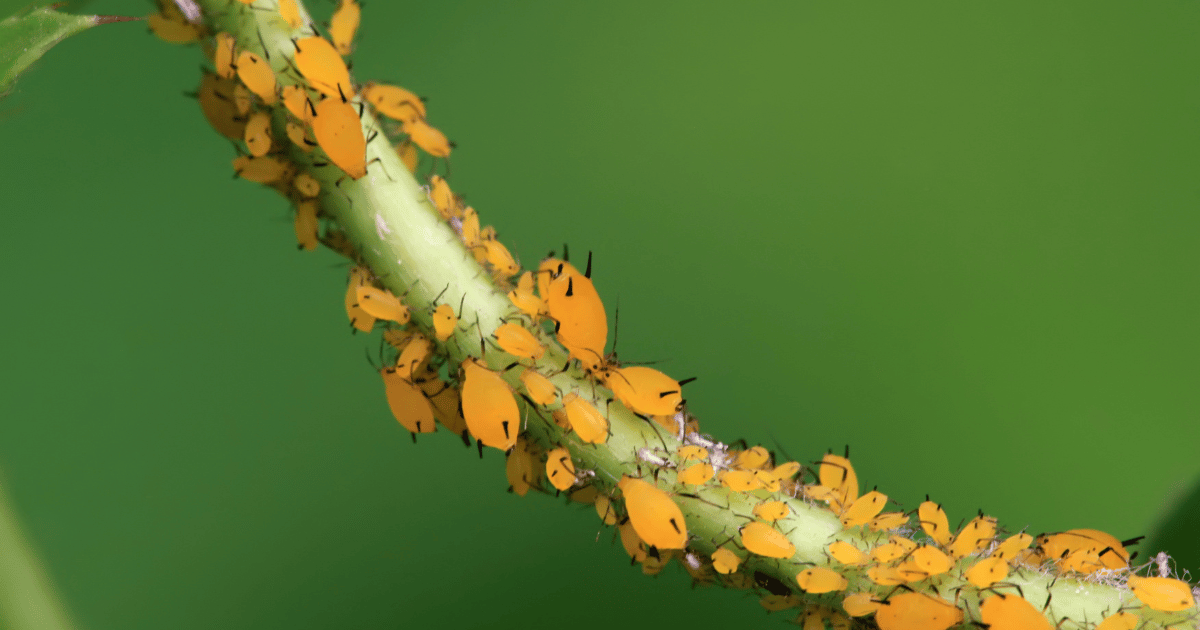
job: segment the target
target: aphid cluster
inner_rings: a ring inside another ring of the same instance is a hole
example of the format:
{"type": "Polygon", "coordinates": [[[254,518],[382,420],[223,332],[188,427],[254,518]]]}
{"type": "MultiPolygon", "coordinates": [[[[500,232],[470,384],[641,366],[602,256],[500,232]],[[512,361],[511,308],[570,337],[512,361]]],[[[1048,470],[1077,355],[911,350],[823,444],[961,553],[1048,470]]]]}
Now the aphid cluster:
{"type": "Polygon", "coordinates": [[[1039,572],[1128,586],[1129,596],[1090,626],[1100,630],[1134,629],[1149,619],[1165,627],[1161,613],[1179,613],[1168,623],[1191,624],[1196,602],[1188,584],[1165,574],[1136,576],[1125,542],[1097,530],[1079,529],[1033,537],[1022,532],[1003,536],[994,518],[981,514],[955,529],[941,506],[928,499],[914,510],[885,511],[890,498],[876,489],[862,494],[850,458],[829,453],[809,468],[796,461],[779,462],[764,446],[726,445],[700,433],[697,420],[687,411],[682,381],[648,366],[623,365],[608,353],[608,315],[592,280],[592,254],[582,270],[552,252],[535,270],[525,270],[443,176],[429,172],[427,192],[433,208],[513,304],[513,314],[480,339],[480,355],[452,361],[448,341],[470,336],[472,326],[460,325],[461,308],[439,303],[429,310],[430,327],[418,326],[404,297],[386,289],[335,225],[322,221],[322,201],[328,193],[310,170],[331,164],[354,181],[368,174],[367,147],[379,134],[364,134],[362,118],[367,108],[388,120],[381,131],[397,140],[391,148],[415,175],[421,150],[434,161],[447,160],[454,145],[426,121],[426,103],[398,85],[354,84],[343,57],[351,53],[361,11],[355,0],[340,0],[323,38],[293,0],[230,0],[229,10],[268,11],[294,32],[291,58],[270,59],[258,43],[207,31],[165,0],[150,21],[151,30],[169,42],[203,41],[214,68],[204,73],[196,96],[207,119],[220,134],[240,144],[233,166],[237,176],[275,188],[295,204],[295,235],[301,249],[314,250],[319,242],[353,261],[343,302],[352,329],[369,334],[379,327],[391,357],[378,368],[389,409],[414,440],[441,425],[467,442],[505,452],[507,481],[515,494],[565,492],[571,501],[593,505],[603,525],[612,527],[632,561],[652,576],[676,559],[696,583],[753,590],[767,612],[801,608],[795,622],[807,629],[869,627],[896,630],[944,629],[967,622],[994,629],[1052,628],[1053,601],[1038,608],[1025,599],[1016,578],[1039,572]],[[613,479],[588,468],[583,453],[609,441],[613,408],[624,409],[643,420],[658,440],[635,451],[627,474],[613,479]],[[712,505],[735,498],[752,506],[739,525],[713,540],[690,533],[682,501],[712,505]],[[791,533],[798,508],[826,510],[839,531],[823,545],[824,560],[800,562],[791,533]],[[311,156],[307,168],[288,156],[311,156]],[[548,430],[529,431],[531,419],[548,430]],[[551,357],[566,357],[566,365],[551,364],[551,357]]]}

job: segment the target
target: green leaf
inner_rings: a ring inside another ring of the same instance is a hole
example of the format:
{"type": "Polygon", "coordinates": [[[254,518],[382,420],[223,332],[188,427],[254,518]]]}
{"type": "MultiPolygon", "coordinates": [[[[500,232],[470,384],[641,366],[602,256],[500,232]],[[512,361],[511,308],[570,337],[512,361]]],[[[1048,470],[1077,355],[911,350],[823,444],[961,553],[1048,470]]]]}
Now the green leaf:
{"type": "Polygon", "coordinates": [[[67,37],[81,32],[100,24],[141,19],[121,16],[69,15],[56,10],[57,5],[46,7],[30,7],[22,10],[0,22],[0,97],[8,93],[19,75],[26,70],[52,47],[67,37]]]}

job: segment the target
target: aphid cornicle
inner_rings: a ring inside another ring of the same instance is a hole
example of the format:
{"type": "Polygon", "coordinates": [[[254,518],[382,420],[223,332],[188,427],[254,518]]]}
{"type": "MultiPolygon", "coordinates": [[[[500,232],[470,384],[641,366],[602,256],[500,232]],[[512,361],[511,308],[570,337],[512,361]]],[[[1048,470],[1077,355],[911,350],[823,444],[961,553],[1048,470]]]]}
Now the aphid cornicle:
{"type": "Polygon", "coordinates": [[[297,69],[309,85],[329,97],[347,100],[354,98],[355,94],[345,62],[330,42],[319,36],[312,36],[292,41],[295,49],[294,60],[297,69]]]}
{"type": "Polygon", "coordinates": [[[342,169],[347,175],[356,180],[365,176],[367,171],[366,150],[366,142],[358,112],[351,103],[341,97],[332,97],[324,99],[316,105],[312,121],[313,133],[318,145],[335,165],[342,169]]]}
{"type": "Polygon", "coordinates": [[[623,494],[627,511],[631,522],[639,537],[648,544],[660,550],[675,549],[684,549],[687,541],[687,530],[682,511],[666,492],[647,482],[625,476],[617,483],[623,494]]]}
{"type": "Polygon", "coordinates": [[[238,57],[235,65],[238,77],[241,82],[268,105],[275,103],[277,99],[275,74],[268,63],[255,53],[248,51],[242,51],[238,57]]]}
{"type": "Polygon", "coordinates": [[[510,386],[495,372],[478,359],[470,357],[460,365],[464,375],[461,394],[463,416],[472,435],[483,445],[506,451],[514,446],[520,429],[520,414],[510,386]]]}

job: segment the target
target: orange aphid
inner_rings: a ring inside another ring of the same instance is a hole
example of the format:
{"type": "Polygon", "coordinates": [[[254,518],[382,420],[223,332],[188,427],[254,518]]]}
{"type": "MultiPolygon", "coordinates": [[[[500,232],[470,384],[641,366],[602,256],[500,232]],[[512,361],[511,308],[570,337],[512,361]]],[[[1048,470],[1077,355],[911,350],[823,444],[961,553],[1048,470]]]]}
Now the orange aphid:
{"type": "Polygon", "coordinates": [[[282,18],[293,29],[299,28],[303,22],[298,5],[296,0],[278,0],[278,9],[282,18]]]}
{"type": "Polygon", "coordinates": [[[584,442],[593,443],[606,443],[608,436],[608,422],[593,404],[572,392],[563,397],[563,402],[567,417],[571,427],[584,442]]]}
{"type": "Polygon", "coordinates": [[[1091,573],[1100,568],[1119,569],[1128,567],[1129,554],[1121,542],[1111,535],[1098,530],[1086,529],[1072,529],[1064,532],[1040,535],[1037,539],[1037,548],[1047,558],[1059,562],[1060,568],[1086,573],[1091,573]]]}
{"type": "Polygon", "coordinates": [[[881,603],[874,616],[880,630],[945,630],[963,621],[963,612],[956,607],[940,599],[914,592],[906,592],[891,597],[881,603]]]}
{"type": "Polygon", "coordinates": [[[366,142],[358,112],[349,102],[341,98],[326,98],[317,104],[312,122],[313,132],[318,145],[328,156],[331,161],[345,172],[353,179],[357,180],[366,175],[366,142]]]}
{"type": "Polygon", "coordinates": [[[294,62],[297,69],[309,85],[329,97],[347,100],[352,99],[355,95],[347,67],[341,56],[330,42],[319,36],[312,36],[292,41],[295,47],[294,62]]]}
{"type": "Polygon", "coordinates": [[[272,140],[270,131],[271,119],[270,112],[260,111],[251,115],[247,121],[244,133],[244,140],[252,157],[262,157],[270,151],[272,140]]]}
{"type": "Polygon", "coordinates": [[[888,500],[887,496],[877,491],[871,491],[856,499],[852,505],[848,507],[841,517],[842,525],[847,528],[866,524],[877,516],[887,504],[888,500]]]}
{"type": "Polygon", "coordinates": [[[964,576],[967,581],[979,588],[987,588],[1007,577],[1009,568],[1006,560],[1002,557],[994,556],[981,559],[965,572],[964,576]]]}
{"type": "Polygon", "coordinates": [[[497,373],[491,370],[481,360],[471,357],[460,364],[464,374],[462,389],[462,406],[463,416],[472,435],[483,445],[506,451],[515,445],[519,429],[520,414],[511,388],[497,373]]]}
{"type": "Polygon", "coordinates": [[[216,70],[216,74],[222,78],[231,79],[236,76],[236,71],[234,67],[234,56],[236,41],[232,35],[226,32],[216,33],[214,41],[214,65],[216,70]]]}
{"type": "Polygon", "coordinates": [[[618,525],[618,529],[623,547],[634,562],[641,562],[645,560],[647,556],[646,550],[642,546],[642,541],[635,530],[631,521],[627,519],[624,523],[618,525]]]}
{"type": "Polygon", "coordinates": [[[821,486],[832,489],[833,495],[830,501],[830,507],[836,512],[841,512],[858,498],[858,482],[856,474],[848,458],[827,453],[818,467],[818,477],[821,486]]]}
{"type": "Polygon", "coordinates": [[[296,216],[294,220],[294,230],[299,248],[308,251],[314,251],[319,243],[318,234],[319,230],[318,205],[315,199],[299,200],[296,205],[296,216]]]}
{"type": "Polygon", "coordinates": [[[791,509],[785,502],[776,500],[762,502],[753,508],[753,513],[759,518],[768,522],[773,522],[786,517],[791,513],[791,509]]]}
{"type": "Polygon", "coordinates": [[[888,512],[879,515],[872,519],[869,525],[870,529],[875,532],[891,530],[896,529],[904,525],[908,522],[908,515],[903,512],[888,512]]]}
{"type": "Polygon", "coordinates": [[[752,471],[730,470],[719,472],[718,478],[723,485],[737,492],[750,492],[758,489],[761,487],[757,479],[752,471]]]}
{"type": "Polygon", "coordinates": [[[370,82],[362,87],[363,97],[381,114],[391,119],[410,124],[424,118],[426,114],[425,105],[417,95],[406,89],[396,86],[370,82]]]}
{"type": "Polygon", "coordinates": [[[311,102],[308,97],[306,90],[302,87],[298,85],[287,85],[282,88],[282,101],[286,109],[294,116],[302,122],[309,123],[312,118],[312,111],[311,102]]]}
{"type": "Polygon", "coordinates": [[[565,448],[559,447],[549,452],[546,464],[546,476],[554,487],[562,492],[568,489],[576,482],[575,469],[569,451],[565,448]]]}
{"type": "MultiPolygon", "coordinates": [[[[594,507],[598,516],[605,525],[615,525],[618,520],[616,510],[612,505],[612,501],[608,496],[602,495],[597,495],[594,499],[594,507]]],[[[574,493],[571,499],[575,499],[574,493]]]]}
{"type": "MultiPolygon", "coordinates": [[[[535,318],[546,310],[545,302],[538,296],[534,294],[534,281],[532,272],[526,271],[518,280],[516,288],[509,292],[508,296],[516,307],[531,318],[535,318]]],[[[464,241],[466,238],[466,228],[464,222],[464,241]]]]}
{"type": "Polygon", "coordinates": [[[446,220],[460,215],[457,197],[452,191],[447,181],[439,175],[434,174],[430,179],[430,192],[429,196],[442,218],[446,220]]]}
{"type": "Polygon", "coordinates": [[[300,172],[296,176],[292,181],[293,190],[303,198],[309,198],[316,197],[320,192],[320,183],[310,174],[306,172],[300,172]]]}
{"type": "Polygon", "coordinates": [[[446,136],[439,130],[431,126],[423,120],[419,119],[404,125],[403,131],[409,135],[411,141],[427,153],[434,157],[447,158],[455,145],[447,140],[446,136]]]}
{"type": "Polygon", "coordinates": [[[847,614],[853,617],[858,617],[868,615],[877,611],[881,605],[879,600],[875,600],[871,593],[857,593],[846,596],[843,600],[843,607],[847,614]]]}
{"type": "Polygon", "coordinates": [[[791,558],[795,553],[795,546],[780,532],[761,522],[751,522],[741,528],[740,533],[743,545],[747,550],[758,555],[774,558],[791,558]]]}
{"type": "Polygon", "coordinates": [[[1166,612],[1177,612],[1192,608],[1196,604],[1194,596],[1188,584],[1180,580],[1166,577],[1142,577],[1133,575],[1128,578],[1128,585],[1138,599],[1145,605],[1154,610],[1166,612]]]}
{"type": "Polygon", "coordinates": [[[982,622],[988,626],[990,630],[1052,630],[1055,626],[1039,611],[1031,604],[1023,598],[1016,595],[997,594],[986,599],[979,608],[982,622]]]}
{"type": "Polygon", "coordinates": [[[447,304],[441,304],[435,308],[432,317],[435,333],[435,337],[440,341],[446,341],[452,336],[456,328],[458,321],[458,317],[453,308],[447,304]]]}
{"type": "Polygon", "coordinates": [[[645,481],[623,476],[618,485],[622,491],[630,521],[638,535],[645,542],[660,550],[671,549],[682,549],[686,546],[687,530],[682,511],[666,492],[645,481]]]}
{"type": "Polygon", "coordinates": [[[204,32],[201,26],[188,22],[182,15],[170,16],[159,13],[155,13],[148,16],[147,21],[148,27],[158,38],[169,43],[189,43],[199,40],[204,32]]]}
{"type": "Polygon", "coordinates": [[[948,550],[953,557],[957,559],[984,549],[990,544],[995,535],[997,522],[996,518],[980,515],[971,520],[963,529],[949,546],[948,550]]]}
{"type": "Polygon", "coordinates": [[[714,470],[712,466],[706,462],[697,462],[681,470],[676,479],[678,483],[693,485],[702,485],[711,480],[714,475],[714,470]]]}
{"type": "MultiPolygon", "coordinates": [[[[749,449],[738,452],[735,459],[735,467],[742,469],[758,469],[766,467],[770,464],[771,457],[769,451],[765,448],[761,446],[754,446],[749,449]]],[[[660,385],[674,385],[677,390],[678,383],[662,374],[658,379],[661,381],[660,385]]],[[[634,368],[626,368],[626,371],[636,369],[634,368]]],[[[654,414],[652,415],[669,415],[668,414],[654,414]]]]}
{"type": "Polygon", "coordinates": [[[996,550],[992,553],[992,557],[1002,558],[1006,560],[1010,560],[1014,558],[1023,550],[1027,549],[1034,538],[1030,535],[1026,533],[1019,533],[1008,538],[998,545],[996,550]]]}
{"type": "Polygon", "coordinates": [[[525,496],[531,488],[540,485],[542,471],[535,446],[522,437],[518,437],[516,445],[508,453],[506,459],[506,475],[513,492],[519,496],[525,496]]]}
{"type": "Polygon", "coordinates": [[[361,20],[361,8],[356,0],[340,0],[339,6],[333,14],[330,21],[329,30],[334,45],[339,54],[345,56],[351,53],[353,40],[361,20]]]}
{"type": "Polygon", "coordinates": [[[398,422],[413,434],[414,442],[418,433],[436,431],[432,405],[419,388],[401,375],[400,371],[395,368],[386,368],[380,371],[384,383],[387,402],[394,416],[398,422]]]}
{"type": "Polygon", "coordinates": [[[345,309],[352,326],[359,331],[368,332],[372,330],[376,320],[362,309],[359,305],[357,293],[357,288],[369,284],[372,278],[370,270],[361,266],[357,266],[351,269],[349,276],[349,281],[345,298],[345,309]]]}
{"type": "Polygon", "coordinates": [[[254,157],[250,156],[238,156],[231,162],[237,176],[257,183],[270,184],[283,180],[289,175],[292,169],[289,164],[271,156],[254,157]]]}
{"type": "Polygon", "coordinates": [[[797,583],[805,592],[817,594],[845,590],[848,585],[847,579],[836,571],[823,567],[813,567],[801,571],[796,576],[797,583]]]}
{"type": "Polygon", "coordinates": [[[391,321],[401,324],[406,324],[411,318],[409,308],[397,297],[389,291],[370,286],[361,286],[356,289],[356,296],[360,307],[371,316],[381,320],[391,321]]]}
{"type": "MultiPolygon", "coordinates": [[[[614,367],[609,369],[606,383],[620,402],[634,412],[646,415],[672,415],[681,410],[683,406],[680,383],[660,371],[644,366],[634,366],[625,368],[614,367]]],[[[745,468],[756,468],[759,466],[741,466],[745,468]]]]}
{"type": "Polygon", "coordinates": [[[501,325],[494,330],[493,337],[500,348],[505,352],[514,356],[535,361],[543,356],[546,348],[531,332],[522,326],[509,322],[501,325]]]}
{"type": "Polygon", "coordinates": [[[677,448],[677,453],[680,458],[685,461],[693,460],[700,461],[708,459],[709,455],[708,450],[704,447],[696,445],[684,445],[677,448]]]}
{"type": "Polygon", "coordinates": [[[858,566],[866,563],[868,559],[867,554],[849,542],[843,541],[835,541],[829,545],[828,550],[831,557],[843,564],[853,566],[858,566]]]}
{"type": "Polygon", "coordinates": [[[924,532],[940,545],[945,546],[950,543],[952,534],[946,513],[940,505],[926,499],[918,508],[918,517],[924,532]]]}
{"type": "Polygon", "coordinates": [[[913,550],[905,560],[898,568],[908,581],[916,581],[947,572],[954,565],[949,556],[936,547],[928,546],[920,546],[913,550]]]}
{"type": "Polygon", "coordinates": [[[552,404],[557,400],[558,394],[558,390],[548,378],[531,368],[523,370],[520,377],[526,389],[526,393],[536,404],[544,406],[552,404]]]}
{"type": "Polygon", "coordinates": [[[275,75],[269,64],[258,55],[249,51],[242,51],[238,57],[235,65],[238,77],[241,82],[268,105],[275,103],[277,99],[276,90],[276,80],[275,75]]]}
{"type": "Polygon", "coordinates": [[[1117,612],[1105,618],[1101,623],[1096,626],[1095,630],[1135,630],[1140,622],[1140,618],[1136,615],[1128,612],[1117,612]]]}
{"type": "Polygon", "coordinates": [[[402,162],[411,173],[415,173],[418,167],[419,159],[416,148],[410,141],[404,140],[394,146],[394,150],[396,151],[402,162]]]}
{"type": "Polygon", "coordinates": [[[485,260],[494,269],[504,278],[509,278],[520,271],[520,267],[515,260],[509,251],[503,244],[496,240],[482,240],[479,246],[483,248],[485,260]]]}
{"type": "Polygon", "coordinates": [[[736,571],[742,560],[738,556],[728,549],[724,548],[719,548],[711,555],[713,562],[714,568],[718,573],[725,574],[730,574],[736,571]]]}
{"type": "Polygon", "coordinates": [[[212,73],[204,72],[197,94],[197,99],[207,120],[219,134],[231,139],[242,139],[246,122],[237,108],[234,95],[235,87],[241,85],[230,79],[223,79],[212,73]]]}
{"type": "Polygon", "coordinates": [[[903,584],[908,581],[905,575],[897,567],[881,566],[872,566],[867,571],[868,578],[877,585],[888,586],[903,584]]]}

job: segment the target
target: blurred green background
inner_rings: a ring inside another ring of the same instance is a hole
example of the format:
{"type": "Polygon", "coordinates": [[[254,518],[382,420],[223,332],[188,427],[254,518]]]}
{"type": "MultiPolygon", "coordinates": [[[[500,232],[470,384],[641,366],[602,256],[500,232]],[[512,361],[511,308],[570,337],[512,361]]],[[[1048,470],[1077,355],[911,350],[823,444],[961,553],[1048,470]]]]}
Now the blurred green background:
{"type": "MultiPolygon", "coordinates": [[[[1148,533],[1200,473],[1199,388],[1200,6],[1192,2],[1101,2],[741,3],[375,2],[368,4],[353,61],[357,78],[393,81],[428,97],[429,119],[457,142],[451,183],[529,266],[567,240],[575,252],[595,251],[595,281],[610,310],[621,302],[620,353],[624,360],[651,360],[676,377],[699,376],[687,396],[705,431],[722,439],[781,444],[802,461],[848,444],[861,479],[912,509],[928,492],[957,521],[983,509],[1011,529],[1099,528],[1122,538],[1148,533]]],[[[182,94],[198,84],[199,49],[162,44],[136,23],[96,28],[53,49],[0,105],[0,144],[6,152],[0,343],[8,369],[0,383],[0,462],[15,504],[82,627],[94,630],[562,626],[593,628],[742,624],[763,614],[748,593],[692,588],[677,566],[655,580],[641,576],[589,509],[505,493],[502,457],[479,458],[446,433],[415,445],[391,417],[363,349],[374,344],[348,333],[342,303],[345,269],[332,253],[296,253],[288,206],[273,192],[231,178],[232,150],[182,94]]],[[[89,13],[146,14],[150,5],[137,0],[94,0],[89,13]]],[[[309,7],[324,20],[334,5],[320,0],[309,7]]]]}

